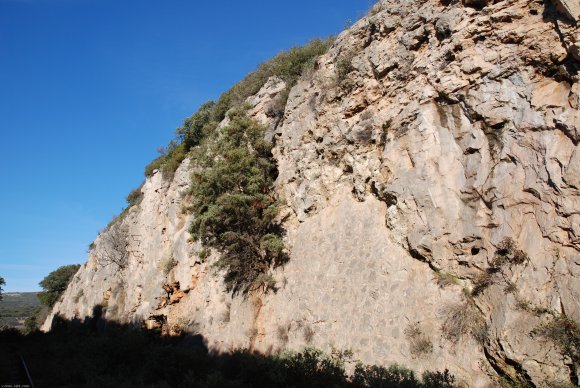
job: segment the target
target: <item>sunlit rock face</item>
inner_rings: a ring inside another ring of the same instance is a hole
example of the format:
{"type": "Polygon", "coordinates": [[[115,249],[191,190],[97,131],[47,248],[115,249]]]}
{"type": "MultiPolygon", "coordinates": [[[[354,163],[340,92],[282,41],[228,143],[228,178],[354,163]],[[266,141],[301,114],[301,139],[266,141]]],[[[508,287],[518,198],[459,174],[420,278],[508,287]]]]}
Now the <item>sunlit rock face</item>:
{"type": "MultiPolygon", "coordinates": [[[[563,314],[580,323],[580,136],[579,36],[577,2],[485,1],[443,2],[445,1],[380,1],[369,14],[339,36],[333,46],[292,89],[282,118],[272,118],[267,108],[286,85],[274,77],[249,101],[251,115],[266,126],[279,171],[275,189],[284,202],[281,212],[291,261],[274,272],[279,290],[275,293],[227,294],[220,275],[211,267],[220,253],[214,251],[205,261],[199,258],[200,244],[186,232],[193,216],[184,210],[193,162],[185,161],[170,181],[157,172],[144,183],[142,202],[97,238],[96,246],[52,313],[66,318],[91,316],[95,305],[105,306],[105,318],[174,334],[186,330],[202,334],[211,350],[220,351],[246,347],[265,352],[306,347],[350,349],[361,362],[387,365],[396,362],[420,371],[448,369],[468,387],[493,387],[499,375],[540,385],[550,381],[570,381],[579,368],[547,339],[533,333],[544,323],[563,314]],[[127,263],[122,268],[102,260],[111,254],[111,239],[126,241],[127,263]],[[466,331],[453,323],[458,311],[468,311],[461,317],[472,320],[466,331]]],[[[52,314],[43,327],[50,329],[52,314]]]]}

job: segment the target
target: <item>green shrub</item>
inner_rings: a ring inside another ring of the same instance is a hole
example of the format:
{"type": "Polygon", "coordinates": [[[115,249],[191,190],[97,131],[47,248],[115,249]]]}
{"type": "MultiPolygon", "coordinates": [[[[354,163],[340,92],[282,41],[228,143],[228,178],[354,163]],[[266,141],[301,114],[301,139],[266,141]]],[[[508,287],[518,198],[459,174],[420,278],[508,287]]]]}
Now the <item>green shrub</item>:
{"type": "Polygon", "coordinates": [[[200,144],[204,137],[215,130],[216,122],[211,121],[212,115],[215,105],[214,101],[208,101],[200,107],[198,111],[184,121],[183,125],[176,130],[176,133],[179,139],[185,146],[185,150],[188,151],[192,148],[200,144]]]}
{"type": "Polygon", "coordinates": [[[437,371],[425,371],[422,376],[422,382],[421,386],[424,388],[451,388],[455,387],[455,378],[446,368],[443,372],[437,371]]]}
{"type": "Polygon", "coordinates": [[[172,179],[175,172],[180,165],[187,156],[186,148],[184,143],[179,144],[179,143],[175,141],[171,141],[167,149],[167,155],[161,167],[161,171],[165,179],[172,179]]]}
{"type": "Polygon", "coordinates": [[[278,206],[275,198],[271,191],[277,172],[276,167],[271,158],[270,145],[264,141],[264,128],[246,115],[245,110],[241,108],[230,113],[230,123],[197,152],[197,163],[199,168],[193,175],[193,183],[191,187],[192,201],[191,209],[197,214],[189,230],[195,239],[201,239],[203,246],[218,249],[222,254],[215,266],[226,271],[225,282],[229,290],[245,292],[263,285],[257,283],[272,266],[284,262],[286,258],[279,225],[274,221],[278,211],[278,206]]]}
{"type": "Polygon", "coordinates": [[[68,265],[60,267],[45,277],[39,284],[43,289],[44,291],[39,293],[38,297],[41,303],[49,307],[53,306],[66,289],[68,285],[80,267],[80,265],[77,264],[73,265],[68,265]]]}
{"type": "Polygon", "coordinates": [[[143,184],[140,185],[140,186],[132,191],[127,195],[126,200],[129,206],[133,206],[139,203],[142,199],[142,194],[141,189],[142,191],[143,184]]]}
{"type": "Polygon", "coordinates": [[[210,253],[211,253],[209,249],[204,247],[198,251],[198,257],[203,261],[209,257],[210,253]]]}
{"type": "Polygon", "coordinates": [[[147,165],[144,171],[144,175],[147,177],[151,176],[155,170],[159,170],[162,166],[165,160],[166,156],[165,155],[161,155],[155,159],[147,165]]]}
{"type": "Polygon", "coordinates": [[[335,66],[335,70],[337,83],[339,87],[346,91],[350,91],[354,86],[353,82],[349,76],[349,74],[355,70],[354,66],[352,64],[353,59],[356,55],[356,51],[350,50],[339,55],[336,60],[335,66]]]}
{"type": "MultiPolygon", "coordinates": [[[[293,48],[280,54],[261,64],[257,69],[220,96],[220,98],[216,104],[213,113],[213,120],[219,122],[225,117],[227,111],[233,107],[243,104],[247,98],[257,93],[270,77],[274,76],[278,76],[286,82],[288,90],[295,85],[302,73],[313,67],[317,57],[325,53],[328,49],[334,40],[334,36],[326,39],[315,39],[303,46],[293,48]]],[[[278,105],[285,105],[285,99],[278,105]]],[[[287,99],[288,93],[285,91],[285,97],[287,99]]]]}
{"type": "Polygon", "coordinates": [[[186,148],[184,143],[181,143],[177,140],[171,140],[166,149],[161,148],[161,155],[150,163],[145,169],[144,173],[146,177],[151,176],[155,170],[159,170],[162,172],[164,179],[169,179],[173,178],[173,175],[181,163],[187,156],[186,148]]]}
{"type": "Polygon", "coordinates": [[[187,156],[190,150],[200,145],[205,137],[214,132],[218,124],[225,118],[226,112],[232,108],[241,106],[247,98],[257,93],[270,77],[277,76],[286,81],[286,89],[277,96],[268,109],[269,114],[280,118],[284,110],[291,86],[295,85],[302,73],[314,67],[316,58],[327,51],[334,39],[329,38],[324,40],[316,39],[301,47],[293,48],[276,56],[260,65],[257,70],[247,75],[244,79],[222,94],[217,102],[209,101],[204,104],[176,130],[176,138],[169,143],[166,150],[161,150],[161,155],[146,166],[144,173],[146,177],[152,176],[154,170],[161,170],[165,179],[171,179],[174,173],[181,163],[187,156]]]}
{"type": "Polygon", "coordinates": [[[23,330],[24,334],[29,334],[35,332],[39,330],[39,325],[37,319],[37,313],[35,313],[26,318],[24,322],[24,326],[23,330]]]}
{"type": "Polygon", "coordinates": [[[404,367],[395,364],[388,367],[373,365],[364,365],[360,363],[356,365],[352,380],[353,384],[358,387],[386,388],[389,387],[404,387],[443,388],[450,388],[454,387],[455,378],[446,370],[443,372],[434,372],[426,371],[422,376],[422,381],[416,378],[414,372],[404,367]]]}

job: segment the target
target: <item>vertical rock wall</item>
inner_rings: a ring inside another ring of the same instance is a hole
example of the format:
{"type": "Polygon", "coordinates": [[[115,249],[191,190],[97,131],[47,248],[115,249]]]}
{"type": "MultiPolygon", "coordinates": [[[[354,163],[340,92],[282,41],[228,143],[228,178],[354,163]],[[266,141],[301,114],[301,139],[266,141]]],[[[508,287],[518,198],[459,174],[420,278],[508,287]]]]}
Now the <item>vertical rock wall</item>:
{"type": "MultiPolygon", "coordinates": [[[[318,59],[314,73],[303,77],[291,91],[283,119],[275,122],[265,114],[269,103],[285,87],[280,79],[272,79],[250,101],[252,115],[269,127],[279,171],[276,190],[287,203],[282,212],[291,261],[274,273],[280,290],[271,294],[232,295],[225,292],[220,276],[211,267],[216,251],[206,261],[199,258],[200,247],[186,232],[192,216],[183,212],[190,173],[189,161],[184,162],[170,182],[157,173],[144,184],[144,200],[98,237],[95,248],[52,313],[69,318],[91,316],[94,305],[105,305],[105,318],[150,328],[161,327],[172,335],[184,330],[202,333],[211,349],[219,352],[246,346],[265,352],[314,346],[325,350],[350,348],[363,362],[383,364],[398,362],[418,370],[448,368],[468,386],[484,387],[499,376],[539,385],[552,381],[571,381],[578,375],[578,366],[562,355],[556,345],[532,333],[541,324],[562,313],[580,323],[580,182],[578,58],[575,49],[580,40],[572,2],[544,3],[526,0],[459,2],[410,1],[380,1],[368,15],[338,37],[330,52],[318,59]],[[110,238],[121,233],[128,243],[127,268],[103,264],[110,238]],[[471,331],[449,330],[458,311],[471,318],[471,331]],[[514,244],[503,263],[498,253],[508,240],[514,244]],[[513,252],[521,250],[526,259],[516,260],[513,252]]],[[[50,328],[51,316],[43,328],[50,328]]]]}

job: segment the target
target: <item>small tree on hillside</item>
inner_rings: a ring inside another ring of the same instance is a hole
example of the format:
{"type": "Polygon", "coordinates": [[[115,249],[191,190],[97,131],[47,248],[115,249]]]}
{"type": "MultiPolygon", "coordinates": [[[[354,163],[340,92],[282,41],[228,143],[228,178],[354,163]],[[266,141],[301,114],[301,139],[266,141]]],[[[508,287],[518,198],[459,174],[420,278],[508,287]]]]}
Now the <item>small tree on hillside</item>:
{"type": "Polygon", "coordinates": [[[49,307],[53,306],[66,289],[73,277],[79,269],[80,265],[77,264],[71,265],[62,266],[45,277],[39,284],[43,289],[44,291],[39,293],[38,297],[41,303],[49,307]]]}
{"type": "Polygon", "coordinates": [[[0,300],[2,300],[2,290],[3,292],[2,286],[5,285],[5,281],[3,277],[0,277],[0,300]]]}

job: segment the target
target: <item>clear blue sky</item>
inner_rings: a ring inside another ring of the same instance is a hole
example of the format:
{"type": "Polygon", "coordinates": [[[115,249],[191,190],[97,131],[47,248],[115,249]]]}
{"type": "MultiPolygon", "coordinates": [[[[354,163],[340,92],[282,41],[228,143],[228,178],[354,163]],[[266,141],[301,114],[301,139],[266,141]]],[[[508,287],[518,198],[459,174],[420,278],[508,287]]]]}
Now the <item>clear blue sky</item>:
{"type": "Polygon", "coordinates": [[[143,167],[157,155],[155,149],[171,140],[176,127],[204,101],[215,98],[263,61],[283,50],[319,36],[323,37],[340,32],[346,24],[361,17],[374,1],[370,0],[223,1],[131,0],[0,0],[0,138],[3,149],[0,154],[0,274],[7,282],[5,291],[35,291],[44,276],[61,265],[85,262],[88,245],[102,228],[125,206],[124,196],[143,181],[143,167]]]}

